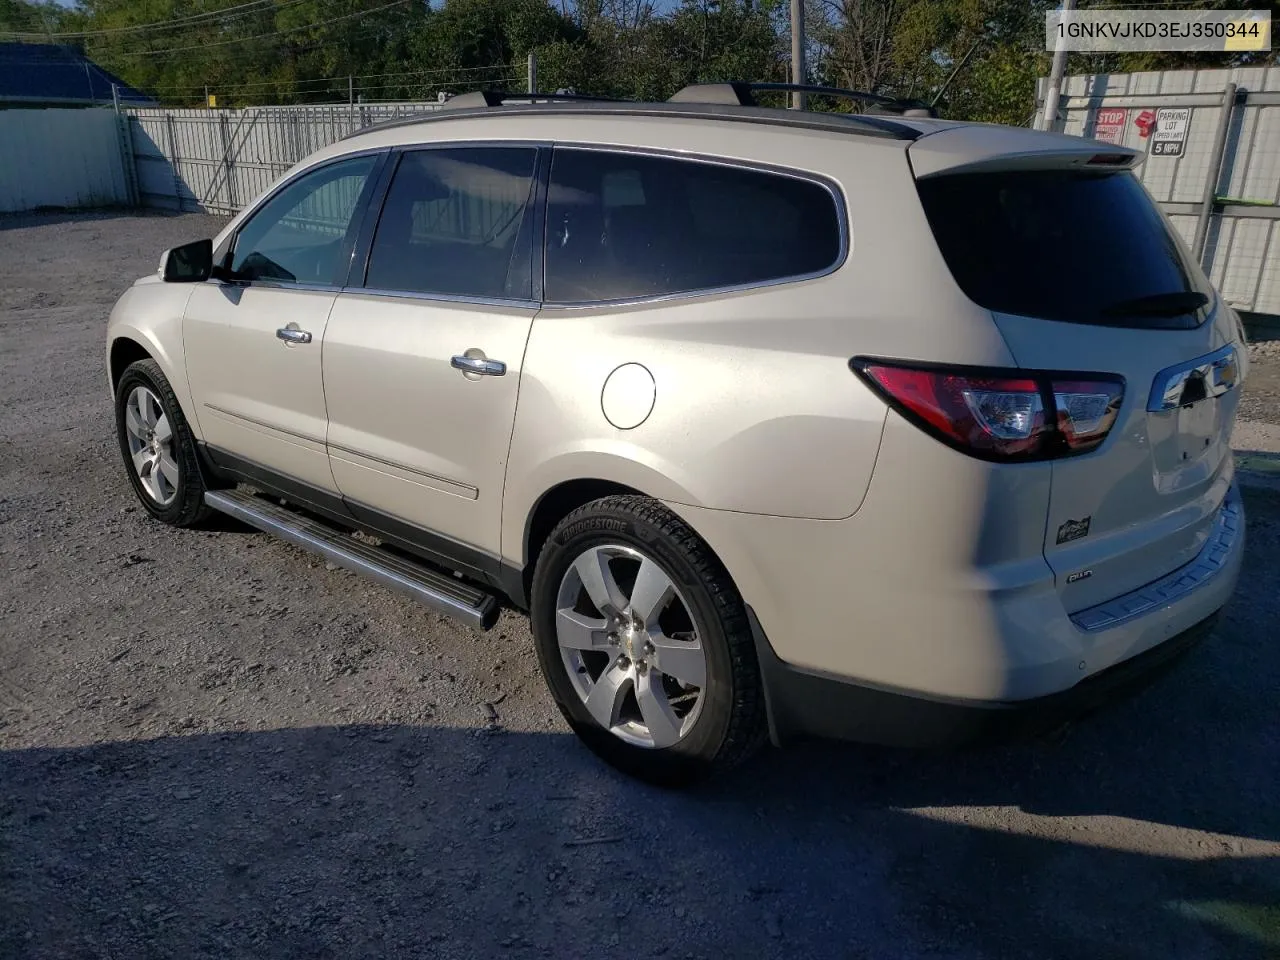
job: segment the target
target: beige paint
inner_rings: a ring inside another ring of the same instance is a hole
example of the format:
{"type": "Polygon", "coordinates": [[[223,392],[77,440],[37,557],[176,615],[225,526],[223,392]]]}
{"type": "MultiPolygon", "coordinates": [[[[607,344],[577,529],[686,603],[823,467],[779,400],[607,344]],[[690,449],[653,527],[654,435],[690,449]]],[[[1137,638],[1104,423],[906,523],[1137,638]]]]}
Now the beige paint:
{"type": "MultiPolygon", "coordinates": [[[[193,289],[191,285],[162,283],[156,275],[150,275],[135,282],[117,301],[108,319],[107,362],[109,372],[111,350],[116,340],[123,338],[141,346],[161,367],[190,421],[192,407],[185,367],[185,353],[182,334],[183,313],[193,289]]],[[[192,430],[198,430],[198,425],[192,420],[192,430]]],[[[113,393],[115,385],[109,381],[109,386],[113,393]]]]}
{"type": "Polygon", "coordinates": [[[1243,536],[1224,573],[1199,590],[1154,614],[1096,633],[1083,633],[1069,620],[1039,546],[1050,488],[1048,464],[995,467],[946,448],[892,412],[887,421],[876,472],[862,509],[849,520],[830,522],[759,516],[668,504],[703,536],[722,559],[781,658],[802,667],[922,694],[978,700],[1015,700],[1053,693],[1187,629],[1222,606],[1232,593],[1243,556],[1243,536]]]}
{"type": "Polygon", "coordinates": [[[334,306],[324,344],[324,377],[334,478],[343,495],[423,528],[493,554],[498,553],[503,484],[526,343],[535,310],[527,307],[501,307],[353,293],[343,293],[334,306]],[[451,358],[471,350],[507,364],[507,374],[470,379],[450,365],[451,358]]]}
{"type": "Polygon", "coordinates": [[[269,285],[240,286],[212,281],[195,285],[187,306],[184,327],[187,372],[194,411],[199,420],[202,438],[209,444],[325,490],[336,492],[325,446],[326,414],[321,378],[322,344],[328,315],[336,296],[332,291],[296,289],[269,285]],[[313,335],[310,344],[287,344],[276,337],[276,330],[292,324],[313,335]]]}
{"type": "MultiPolygon", "coordinates": [[[[1158,613],[1091,635],[1076,629],[1067,614],[1082,601],[1063,597],[1045,553],[1046,521],[1064,492],[1121,483],[1133,499],[1148,496],[1128,447],[1057,464],[992,465],[950,450],[892,412],[848,369],[849,357],[863,355],[995,366],[1027,365],[1106,370],[1109,357],[1131,378],[1124,429],[1137,426],[1148,382],[1160,366],[1213,349],[1190,335],[1151,351],[1148,336],[1100,342],[1089,328],[1014,330],[966,299],[949,276],[919,205],[905,142],[802,129],[660,117],[494,113],[377,130],[321,150],[294,170],[356,150],[429,142],[499,140],[613,145],[776,165],[827,177],[843,192],[850,226],[848,261],[828,276],[731,292],[588,308],[499,306],[358,293],[254,293],[235,305],[217,283],[199,285],[189,310],[185,361],[168,288],[154,284],[135,287],[114,312],[110,337],[129,330],[162,353],[179,377],[185,364],[204,439],[520,566],[530,562],[524,537],[530,513],[552,487],[579,479],[610,480],[664,501],[694,527],[720,556],[783,660],[825,673],[928,694],[975,699],[1016,699],[1054,692],[1164,639],[1220,607],[1235,584],[1239,547],[1222,577],[1158,613]],[[602,406],[609,374],[632,363],[653,375],[651,410],[611,423],[602,406]],[[507,376],[467,379],[448,362],[467,350],[507,363],[507,376]],[[315,333],[316,344],[291,349],[273,339],[274,328],[291,319],[315,333]],[[208,402],[229,412],[212,417],[208,402]]],[[[993,162],[1007,141],[1024,164],[1064,152],[1062,140],[921,120],[910,156],[933,172],[993,162]]],[[[1167,517],[1177,550],[1187,547],[1232,473],[1220,456],[1167,517]]],[[[1132,534],[1157,553],[1169,546],[1158,522],[1132,534]]],[[[1124,575],[1087,586],[1115,596],[1124,575]]],[[[1063,510],[1088,508],[1081,492],[1063,510]]]]}

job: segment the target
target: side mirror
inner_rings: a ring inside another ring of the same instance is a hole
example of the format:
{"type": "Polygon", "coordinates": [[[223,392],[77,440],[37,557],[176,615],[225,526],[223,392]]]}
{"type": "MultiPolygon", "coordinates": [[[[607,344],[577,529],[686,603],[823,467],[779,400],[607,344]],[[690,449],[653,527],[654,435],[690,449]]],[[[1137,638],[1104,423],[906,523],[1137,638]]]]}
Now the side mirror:
{"type": "Polygon", "coordinates": [[[201,282],[210,278],[212,270],[212,239],[204,239],[170,249],[162,255],[159,272],[161,279],[166,282],[201,282]]]}

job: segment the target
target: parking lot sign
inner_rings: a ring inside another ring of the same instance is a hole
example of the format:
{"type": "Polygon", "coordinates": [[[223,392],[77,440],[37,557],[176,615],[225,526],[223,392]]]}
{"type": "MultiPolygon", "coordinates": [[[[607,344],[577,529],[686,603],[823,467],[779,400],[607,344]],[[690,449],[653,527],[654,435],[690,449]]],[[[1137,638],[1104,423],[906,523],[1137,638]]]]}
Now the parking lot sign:
{"type": "Polygon", "coordinates": [[[1151,139],[1152,143],[1151,152],[1152,156],[1181,157],[1184,151],[1190,115],[1190,108],[1162,108],[1156,111],[1156,124],[1151,139]]]}

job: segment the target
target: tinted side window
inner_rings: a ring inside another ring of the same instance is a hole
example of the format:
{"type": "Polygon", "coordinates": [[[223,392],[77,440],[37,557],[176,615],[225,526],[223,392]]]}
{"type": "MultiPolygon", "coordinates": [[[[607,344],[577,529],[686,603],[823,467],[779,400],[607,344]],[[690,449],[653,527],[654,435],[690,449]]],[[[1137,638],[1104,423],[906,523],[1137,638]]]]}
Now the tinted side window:
{"type": "Polygon", "coordinates": [[[231,270],[239,280],[269,279],[278,282],[332,283],[353,217],[369,177],[377,162],[376,156],[361,156],[329,165],[300,177],[271,198],[239,230],[232,257],[231,270]]]}
{"type": "Polygon", "coordinates": [[[475,297],[528,299],[531,295],[532,219],[530,209],[536,159],[535,148],[466,147],[417,151],[405,154],[392,180],[371,249],[365,286],[375,289],[475,297]]]}
{"type": "Polygon", "coordinates": [[[577,302],[663,295],[796,277],[821,272],[835,265],[841,252],[841,228],[834,194],[816,182],[791,176],[719,164],[600,151],[557,148],[552,165],[546,237],[546,299],[553,302],[577,302]]]}
{"type": "Polygon", "coordinates": [[[1130,173],[1091,174],[1073,171],[1012,171],[1008,172],[940,176],[919,181],[917,187],[934,235],[957,284],[974,303],[995,311],[1066,322],[1144,327],[1195,326],[1196,318],[1125,311],[1124,305],[1167,294],[1203,293],[1211,299],[1213,294],[1142,186],[1130,173]]]}

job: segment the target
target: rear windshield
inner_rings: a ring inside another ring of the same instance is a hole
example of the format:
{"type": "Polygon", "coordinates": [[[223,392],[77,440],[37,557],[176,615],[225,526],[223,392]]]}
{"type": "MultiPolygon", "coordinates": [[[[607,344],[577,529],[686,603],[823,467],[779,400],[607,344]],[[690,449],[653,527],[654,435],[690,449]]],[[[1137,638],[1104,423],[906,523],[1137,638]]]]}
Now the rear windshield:
{"type": "Polygon", "coordinates": [[[972,301],[994,311],[1075,323],[1157,328],[1193,327],[1203,321],[1207,313],[1196,307],[1198,293],[1211,301],[1213,295],[1143,188],[1129,172],[1098,174],[1070,171],[1023,171],[939,176],[918,181],[918,190],[935,238],[957,283],[972,301]]]}

